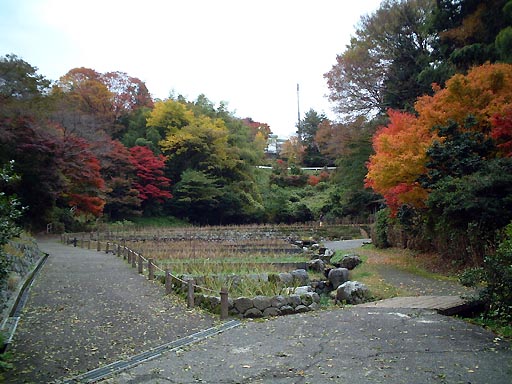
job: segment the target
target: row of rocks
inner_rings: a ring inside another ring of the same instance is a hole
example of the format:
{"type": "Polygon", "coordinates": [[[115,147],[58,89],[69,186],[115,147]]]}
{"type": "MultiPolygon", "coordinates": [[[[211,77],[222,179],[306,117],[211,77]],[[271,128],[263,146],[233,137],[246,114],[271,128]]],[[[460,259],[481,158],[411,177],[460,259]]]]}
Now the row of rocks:
{"type": "MultiPolygon", "coordinates": [[[[339,268],[345,268],[349,270],[352,270],[362,263],[361,259],[358,255],[352,254],[347,254],[338,262],[333,263],[334,267],[339,268]]],[[[310,260],[307,264],[307,268],[314,271],[323,273],[326,269],[326,265],[330,263],[331,256],[320,255],[320,257],[310,260]]]]}
{"type": "MultiPolygon", "coordinates": [[[[320,296],[308,286],[294,288],[294,293],[289,295],[265,296],[246,297],[228,298],[228,311],[231,316],[236,316],[242,318],[257,318],[278,316],[305,312],[320,309],[320,296]]],[[[195,304],[215,313],[220,311],[220,297],[200,294],[194,294],[195,304]]]]}

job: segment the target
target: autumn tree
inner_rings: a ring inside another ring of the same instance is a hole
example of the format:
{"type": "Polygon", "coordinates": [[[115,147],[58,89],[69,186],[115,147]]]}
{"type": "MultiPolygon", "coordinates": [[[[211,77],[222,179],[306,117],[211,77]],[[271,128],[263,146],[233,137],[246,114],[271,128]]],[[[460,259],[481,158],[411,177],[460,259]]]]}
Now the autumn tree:
{"type": "Polygon", "coordinates": [[[144,107],[149,108],[153,108],[153,101],[149,92],[144,82],[123,72],[116,71],[114,72],[110,72],[100,75],[99,79],[107,88],[111,94],[111,103],[115,120],[119,120],[124,115],[140,108],[144,107]]]}
{"type": "Polygon", "coordinates": [[[499,155],[506,157],[512,157],[512,108],[508,108],[502,113],[497,113],[491,117],[491,137],[496,141],[499,155]]]}
{"type": "Polygon", "coordinates": [[[100,133],[115,134],[122,128],[120,119],[140,108],[151,108],[153,104],[151,97],[144,83],[139,79],[122,72],[110,72],[102,74],[92,69],[83,67],[73,69],[60,78],[53,90],[53,98],[56,104],[54,118],[65,128],[72,133],[86,138],[91,141],[100,133]]]}
{"type": "Polygon", "coordinates": [[[170,186],[170,179],[164,176],[165,158],[162,154],[157,156],[148,148],[143,146],[130,147],[130,161],[136,170],[136,178],[133,185],[138,192],[138,197],[142,202],[142,207],[146,213],[151,213],[150,211],[155,208],[168,199],[172,198],[172,194],[168,190],[170,186]]]}
{"type": "Polygon", "coordinates": [[[280,157],[286,160],[288,164],[292,164],[299,167],[302,162],[305,150],[305,146],[301,142],[297,136],[292,136],[287,140],[285,141],[283,145],[281,150],[280,157]]]}
{"type": "Polygon", "coordinates": [[[366,186],[383,195],[387,204],[395,215],[400,206],[406,204],[420,208],[424,206],[427,195],[427,191],[418,183],[418,178],[426,173],[425,165],[427,160],[426,152],[434,138],[432,132],[427,128],[422,127],[414,115],[389,109],[389,124],[380,128],[373,138],[373,146],[376,153],[371,156],[368,165],[368,173],[366,177],[366,186]]]}
{"type": "Polygon", "coordinates": [[[66,136],[63,141],[62,159],[61,170],[66,181],[66,186],[61,196],[65,203],[75,210],[76,214],[92,215],[98,218],[103,212],[103,208],[105,204],[105,200],[103,195],[105,184],[100,172],[101,168],[99,160],[93,154],[87,141],[84,139],[72,136],[66,136]]]}
{"type": "Polygon", "coordinates": [[[471,126],[470,130],[488,135],[491,129],[491,119],[497,114],[505,115],[512,100],[512,66],[507,64],[487,64],[475,68],[466,75],[455,75],[446,84],[446,88],[440,89],[432,96],[422,96],[415,105],[418,116],[390,111],[390,124],[376,132],[374,140],[375,155],[371,157],[368,167],[367,185],[386,197],[389,206],[396,210],[401,204],[409,204],[416,207],[423,207],[428,193],[418,184],[418,179],[426,173],[427,150],[435,141],[439,128],[451,121],[463,127],[469,115],[476,121],[471,126]]]}
{"type": "Polygon", "coordinates": [[[106,197],[106,204],[104,210],[105,214],[112,220],[118,220],[131,217],[136,216],[141,214],[141,200],[139,197],[139,192],[134,185],[136,173],[135,167],[132,163],[132,159],[130,151],[120,142],[116,140],[112,140],[109,144],[109,151],[102,156],[101,161],[101,172],[102,176],[105,181],[106,197]]]}
{"type": "Polygon", "coordinates": [[[267,123],[263,123],[255,121],[251,118],[247,117],[243,119],[242,118],[242,122],[250,128],[251,133],[251,137],[254,138],[259,134],[262,136],[265,141],[268,140],[269,137],[272,133],[270,127],[267,123]]]}

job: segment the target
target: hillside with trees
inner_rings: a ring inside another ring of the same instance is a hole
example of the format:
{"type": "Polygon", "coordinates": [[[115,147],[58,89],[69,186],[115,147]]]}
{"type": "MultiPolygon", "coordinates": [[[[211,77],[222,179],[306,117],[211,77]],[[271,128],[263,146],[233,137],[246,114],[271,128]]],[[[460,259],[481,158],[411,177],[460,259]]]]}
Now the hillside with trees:
{"type": "Polygon", "coordinates": [[[5,191],[26,208],[20,221],[27,228],[42,229],[50,222],[59,230],[77,228],[100,219],[106,221],[129,220],[138,216],[173,216],[197,224],[216,224],[309,221],[322,215],[329,221],[370,219],[383,207],[390,213],[376,215],[393,223],[385,237],[387,243],[457,254],[457,262],[481,264],[488,245],[498,239],[500,230],[512,219],[508,215],[511,120],[510,79],[512,35],[512,2],[504,0],[384,0],[376,12],[362,16],[348,45],[333,59],[333,66],[324,76],[337,118],[331,120],[310,108],[297,124],[297,134],[286,141],[272,157],[266,149],[274,138],[269,125],[234,115],[223,101],[217,106],[202,94],[194,101],[175,94],[164,100],[153,100],[143,81],[123,72],[100,73],[91,68],[74,68],[54,82],[47,79],[31,64],[12,53],[0,58],[0,165],[11,164],[20,180],[5,191]],[[304,172],[301,167],[316,167],[318,172],[304,172]],[[272,170],[259,169],[260,164],[271,166],[272,170]],[[334,171],[320,170],[324,167],[335,167],[334,171]]]}

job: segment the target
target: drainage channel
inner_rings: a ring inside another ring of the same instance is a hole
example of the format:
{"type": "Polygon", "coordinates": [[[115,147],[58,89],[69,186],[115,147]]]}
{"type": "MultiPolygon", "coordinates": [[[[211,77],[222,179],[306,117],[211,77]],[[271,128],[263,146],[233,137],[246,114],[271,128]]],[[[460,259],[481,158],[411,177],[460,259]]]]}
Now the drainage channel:
{"type": "Polygon", "coordinates": [[[74,377],[61,382],[61,384],[84,383],[93,383],[112,375],[133,367],[144,362],[157,358],[165,352],[180,348],[202,340],[236,327],[242,324],[237,320],[231,320],[216,327],[212,327],[166,344],[154,348],[142,353],[133,356],[125,360],[118,361],[74,377]]]}

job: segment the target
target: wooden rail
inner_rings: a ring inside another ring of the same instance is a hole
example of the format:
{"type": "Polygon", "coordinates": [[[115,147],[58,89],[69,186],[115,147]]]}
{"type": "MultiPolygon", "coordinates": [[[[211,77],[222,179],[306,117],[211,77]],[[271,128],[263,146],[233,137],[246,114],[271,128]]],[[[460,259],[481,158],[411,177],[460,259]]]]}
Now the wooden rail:
{"type": "MultiPolygon", "coordinates": [[[[138,267],[138,274],[143,274],[146,269],[148,280],[154,280],[156,275],[155,273],[157,269],[165,275],[164,283],[166,295],[171,293],[176,282],[181,283],[182,287],[187,286],[187,305],[190,309],[194,307],[194,297],[196,289],[205,292],[209,292],[220,295],[220,318],[223,320],[227,318],[229,309],[228,304],[228,291],[226,287],[222,287],[220,293],[209,288],[197,285],[193,279],[184,280],[172,274],[169,269],[162,269],[156,264],[152,258],[145,259],[142,254],[135,251],[127,247],[123,239],[123,244],[106,240],[103,248],[106,254],[111,253],[126,260],[133,268],[138,267]]],[[[91,244],[93,236],[91,232],[90,239],[84,240],[84,234],[61,234],[61,242],[65,244],[71,244],[75,247],[79,245],[83,248],[86,242],[88,249],[91,249],[91,244]]],[[[98,252],[102,251],[102,244],[98,232],[96,243],[98,252]]]]}

